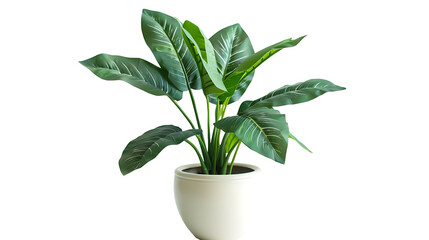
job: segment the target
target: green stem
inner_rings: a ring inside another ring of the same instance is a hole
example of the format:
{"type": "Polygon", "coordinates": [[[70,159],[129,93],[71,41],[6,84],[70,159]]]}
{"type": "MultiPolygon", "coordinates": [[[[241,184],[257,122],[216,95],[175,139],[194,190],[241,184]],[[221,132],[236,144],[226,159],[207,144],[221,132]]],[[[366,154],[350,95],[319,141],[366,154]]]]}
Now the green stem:
{"type": "Polygon", "coordinates": [[[196,135],[197,138],[199,142],[200,146],[201,149],[204,157],[205,162],[209,169],[210,168],[211,168],[210,156],[209,155],[202,136],[200,135],[196,135]]]}
{"type": "MultiPolygon", "coordinates": [[[[214,154],[213,161],[214,161],[213,168],[214,171],[217,171],[217,164],[219,161],[219,164],[223,164],[224,163],[220,161],[222,161],[224,157],[220,152],[222,150],[222,146],[219,145],[220,136],[220,132],[221,130],[217,128],[214,128],[213,133],[212,141],[212,145],[213,149],[212,154],[214,154]]],[[[223,118],[225,113],[226,107],[228,104],[230,98],[227,98],[223,104],[222,106],[218,98],[216,112],[216,121],[223,118]]],[[[219,165],[221,168],[222,168],[222,165],[219,165]]]]}
{"type": "Polygon", "coordinates": [[[195,127],[191,120],[189,118],[183,110],[176,101],[176,100],[173,99],[169,96],[168,95],[169,98],[175,105],[180,111],[182,114],[187,120],[193,129],[195,129],[195,127]]]}
{"type": "Polygon", "coordinates": [[[230,165],[229,174],[233,173],[232,172],[233,166],[238,150],[241,143],[241,141],[239,141],[237,145],[237,147],[234,154],[233,158],[230,165]]]}
{"type": "MultiPolygon", "coordinates": [[[[196,135],[197,138],[201,148],[201,150],[203,154],[205,163],[210,167],[211,165],[209,160],[210,158],[208,153],[204,142],[201,135],[196,135]]],[[[193,129],[195,129],[195,127],[194,125],[187,115],[176,101],[170,97],[169,97],[170,99],[180,111],[187,120],[193,129]]]]}
{"type": "Polygon", "coordinates": [[[225,156],[225,151],[226,153],[225,147],[228,137],[231,134],[229,133],[225,133],[222,140],[221,144],[218,151],[218,159],[220,170],[221,173],[222,171],[222,169],[224,164],[225,156]]]}
{"type": "Polygon", "coordinates": [[[215,120],[218,121],[219,119],[219,114],[220,116],[219,112],[220,108],[219,110],[220,105],[220,101],[218,98],[217,101],[215,112],[215,120]]]}
{"type": "MultiPolygon", "coordinates": [[[[193,95],[191,88],[188,81],[187,80],[187,85],[190,96],[192,103],[194,111],[198,126],[199,129],[202,130],[201,126],[197,109],[193,95]]],[[[207,148],[205,143],[204,140],[204,136],[202,132],[200,135],[202,137],[197,139],[199,139],[199,141],[201,149],[203,152],[203,154],[206,153],[205,155],[206,159],[206,163],[209,162],[209,158],[210,159],[207,152],[207,148]]]]}
{"type": "Polygon", "coordinates": [[[228,153],[226,157],[225,156],[225,160],[222,167],[222,171],[221,174],[226,174],[227,172],[228,160],[229,162],[230,157],[232,154],[235,148],[238,144],[238,140],[231,148],[228,153]]]}
{"type": "Polygon", "coordinates": [[[229,103],[230,97],[226,98],[226,99],[223,104],[221,112],[221,119],[223,119],[225,114],[228,103],[229,103]]]}
{"type": "Polygon", "coordinates": [[[207,132],[208,130],[207,135],[207,145],[210,146],[210,113],[209,102],[209,98],[210,97],[206,96],[207,112],[207,132]]]}
{"type": "Polygon", "coordinates": [[[198,150],[193,143],[186,139],[185,141],[193,148],[198,156],[198,157],[200,161],[201,167],[204,174],[208,174],[208,171],[206,165],[205,165],[202,157],[198,150]]]}
{"type": "MultiPolygon", "coordinates": [[[[181,65],[181,67],[185,77],[187,89],[188,89],[192,103],[194,111],[198,126],[199,129],[202,130],[201,125],[199,119],[198,113],[193,95],[190,84],[187,74],[186,69],[184,66],[182,61],[179,61],[181,65]]],[[[207,148],[203,139],[204,139],[204,137],[202,133],[201,134],[196,136],[198,139],[200,146],[202,152],[203,152],[204,160],[208,165],[210,162],[210,158],[207,152],[207,148]]],[[[187,120],[191,123],[191,122],[188,117],[187,120]]],[[[178,54],[177,51],[176,54],[178,54]]],[[[193,124],[190,125],[194,126],[193,125],[193,124]]],[[[194,129],[196,128],[194,127],[193,127],[194,129]]]]}
{"type": "Polygon", "coordinates": [[[214,131],[214,136],[212,139],[212,144],[213,148],[212,155],[214,155],[212,159],[213,159],[213,174],[216,174],[217,168],[216,170],[217,161],[219,154],[218,156],[219,147],[220,129],[216,128],[214,128],[213,133],[214,131]]]}
{"type": "Polygon", "coordinates": [[[227,171],[228,162],[231,155],[233,151],[233,147],[228,153],[223,164],[221,174],[225,175],[227,171]]]}
{"type": "MultiPolygon", "coordinates": [[[[219,133],[217,128],[215,126],[213,129],[211,140],[209,147],[210,147],[209,151],[211,158],[213,162],[213,168],[211,168],[211,172],[212,174],[216,174],[216,170],[214,166],[215,166],[217,157],[217,151],[219,143],[218,142],[217,134],[219,133]]],[[[219,120],[220,114],[220,102],[218,98],[217,101],[215,111],[215,122],[219,120]]]]}
{"type": "Polygon", "coordinates": [[[198,113],[194,98],[191,88],[190,87],[188,82],[188,89],[190,96],[194,111],[196,120],[197,120],[197,124],[199,129],[202,129],[201,126],[198,113]]]}

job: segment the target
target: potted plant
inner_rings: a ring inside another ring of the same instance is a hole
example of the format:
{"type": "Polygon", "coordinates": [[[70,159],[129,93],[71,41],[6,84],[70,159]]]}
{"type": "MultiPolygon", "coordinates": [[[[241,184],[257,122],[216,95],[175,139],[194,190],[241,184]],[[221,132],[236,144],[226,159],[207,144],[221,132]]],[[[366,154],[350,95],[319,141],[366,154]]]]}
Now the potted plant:
{"type": "Polygon", "coordinates": [[[239,147],[243,144],[258,153],[279,163],[285,163],[286,152],[289,138],[295,141],[305,149],[311,151],[290,132],[284,115],[273,107],[307,102],[325,93],[346,89],[323,79],[312,79],[292,85],[285,85],[257,99],[242,102],[236,115],[226,117],[225,112],[227,107],[241,98],[251,82],[256,68],[273,55],[283,49],[296,46],[305,36],[294,39],[290,38],[271,45],[255,53],[249,38],[239,24],[227,26],[208,39],[198,26],[189,21],[182,23],[177,19],[162,13],[144,9],[142,13],[141,26],[145,41],[153,53],[159,65],[159,67],[143,59],[101,54],[80,62],[97,76],[105,80],[122,80],[153,95],[168,97],[190,124],[190,130],[185,130],[173,125],[164,125],[148,131],[128,143],[119,161],[120,171],[125,175],[142,167],[157,156],[165,147],[186,142],[193,148],[200,163],[178,167],[175,172],[175,188],[176,204],[185,224],[196,237],[202,239],[238,239],[242,233],[242,216],[246,190],[251,179],[259,173],[259,168],[246,164],[234,164],[239,147]],[[204,127],[200,120],[201,109],[197,109],[196,100],[194,94],[195,90],[202,90],[205,99],[207,123],[204,127]],[[195,117],[194,121],[180,106],[178,101],[182,99],[184,93],[190,96],[195,117]],[[198,143],[198,147],[188,139],[194,136],[198,143]]]}

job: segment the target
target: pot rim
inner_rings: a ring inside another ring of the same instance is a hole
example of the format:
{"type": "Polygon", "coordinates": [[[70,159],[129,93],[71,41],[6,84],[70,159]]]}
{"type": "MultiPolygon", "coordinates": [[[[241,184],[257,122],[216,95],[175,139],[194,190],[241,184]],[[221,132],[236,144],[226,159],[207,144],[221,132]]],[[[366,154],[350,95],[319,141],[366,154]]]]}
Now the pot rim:
{"type": "Polygon", "coordinates": [[[189,164],[180,166],[175,169],[175,176],[182,179],[197,181],[226,181],[228,182],[234,180],[244,180],[253,178],[261,173],[261,169],[258,167],[250,164],[242,163],[237,163],[233,165],[237,166],[249,168],[253,170],[253,171],[245,173],[226,175],[210,175],[185,172],[183,170],[195,167],[201,167],[201,165],[197,163],[193,163],[195,164],[189,164]]]}

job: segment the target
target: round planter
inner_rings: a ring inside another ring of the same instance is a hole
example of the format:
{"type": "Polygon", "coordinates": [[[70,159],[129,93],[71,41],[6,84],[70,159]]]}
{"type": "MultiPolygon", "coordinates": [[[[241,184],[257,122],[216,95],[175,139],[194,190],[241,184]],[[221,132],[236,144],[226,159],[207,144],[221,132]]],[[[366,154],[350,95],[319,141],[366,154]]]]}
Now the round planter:
{"type": "Polygon", "coordinates": [[[174,188],[176,204],[183,221],[187,227],[196,238],[203,240],[235,240],[240,238],[244,233],[246,222],[246,216],[251,206],[248,206],[249,201],[254,178],[260,173],[260,169],[255,166],[247,164],[235,164],[231,175],[207,175],[199,173],[201,171],[198,164],[192,164],[179,167],[175,170],[175,175],[174,188]]]}

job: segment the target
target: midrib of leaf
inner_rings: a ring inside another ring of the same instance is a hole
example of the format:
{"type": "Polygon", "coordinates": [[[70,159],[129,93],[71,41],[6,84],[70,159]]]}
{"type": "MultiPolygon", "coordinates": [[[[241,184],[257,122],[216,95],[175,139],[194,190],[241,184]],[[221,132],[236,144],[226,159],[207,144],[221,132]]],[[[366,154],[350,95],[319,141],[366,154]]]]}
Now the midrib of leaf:
{"type": "Polygon", "coordinates": [[[151,144],[150,145],[150,146],[145,149],[147,150],[143,150],[146,152],[142,155],[142,159],[146,154],[148,149],[150,152],[151,150],[151,154],[152,152],[151,147],[155,145],[157,145],[159,147],[158,141],[165,139],[170,135],[173,134],[177,133],[175,132],[173,133],[172,133],[156,140],[151,144]]]}
{"type": "MultiPolygon", "coordinates": [[[[165,34],[168,39],[169,40],[171,45],[172,45],[177,57],[182,69],[183,74],[185,78],[187,85],[188,89],[189,87],[189,80],[187,74],[187,72],[182,61],[182,57],[178,52],[176,46],[172,43],[174,43],[173,41],[168,34],[165,34]]],[[[166,20],[165,19],[164,28],[162,29],[167,30],[165,29],[166,24],[166,20]]],[[[162,27],[158,21],[154,18],[155,21],[162,27]]],[[[181,47],[184,44],[183,39],[182,42],[181,47]]],[[[186,50],[184,54],[185,56],[186,52],[186,50]]],[[[171,25],[169,25],[170,27],[171,29],[171,25]]]]}
{"type": "MultiPolygon", "coordinates": [[[[182,71],[183,74],[185,78],[187,87],[189,88],[189,80],[188,78],[186,69],[182,61],[182,57],[177,50],[176,46],[174,44],[173,38],[172,40],[169,35],[164,32],[168,30],[166,29],[167,21],[165,18],[164,22],[164,26],[162,26],[160,22],[162,20],[155,18],[157,17],[149,16],[153,18],[163,30],[163,32],[169,41],[174,50],[175,54],[176,52],[177,59],[180,64],[182,71]]],[[[181,46],[183,46],[184,42],[183,41],[185,40],[182,40],[181,46]]],[[[169,26],[171,30],[171,23],[169,26]]],[[[186,54],[186,50],[185,52],[183,58],[186,54]]],[[[174,34],[176,32],[175,30],[174,34]]]]}
{"type": "MultiPolygon", "coordinates": [[[[238,40],[237,39],[237,28],[235,28],[234,31],[233,35],[232,42],[230,42],[231,47],[229,52],[227,52],[227,59],[223,59],[223,57],[222,60],[224,60],[225,64],[224,67],[225,65],[222,75],[222,80],[226,79],[230,74],[234,72],[234,71],[238,66],[234,69],[228,74],[227,69],[228,71],[228,66],[231,60],[232,56],[233,49],[237,47],[237,45],[235,44],[238,40]]],[[[226,43],[225,39],[221,33],[221,37],[224,43],[226,43]]]]}
{"type": "MultiPolygon", "coordinates": [[[[226,76],[225,77],[228,67],[229,63],[231,58],[233,46],[235,38],[235,34],[234,32],[233,41],[231,45],[230,51],[227,54],[227,58],[225,62],[225,66],[222,74],[222,80],[224,80],[226,76]]],[[[221,33],[221,38],[225,41],[222,34],[221,33]]]]}
{"type": "MultiPolygon", "coordinates": [[[[225,70],[225,74],[224,77],[226,78],[232,73],[236,70],[239,65],[239,64],[232,70],[228,73],[227,71],[228,69],[228,65],[230,62],[230,60],[233,56],[232,51],[239,46],[239,44],[235,42],[239,42],[237,32],[237,28],[235,28],[233,40],[231,50],[231,55],[229,56],[228,63],[226,66],[225,70]]],[[[242,53],[245,50],[241,50],[242,53]]],[[[239,52],[234,53],[237,54],[241,52],[239,52]]],[[[248,57],[250,56],[246,56],[246,58],[248,57]]],[[[238,61],[237,59],[234,61],[238,61]]]]}
{"type": "MultiPolygon", "coordinates": [[[[154,142],[142,149],[138,149],[139,151],[143,151],[144,153],[138,158],[142,159],[145,158],[145,157],[149,150],[151,155],[153,151],[151,148],[155,145],[160,146],[158,142],[165,139],[165,140],[169,140],[170,135],[172,135],[177,133],[179,132],[173,132],[171,133],[166,135],[166,136],[158,138],[159,139],[152,141],[154,142]]],[[[137,164],[134,170],[135,170],[141,167],[141,163],[137,164]]],[[[146,142],[153,142],[149,139],[145,140],[147,141],[140,143],[143,144],[146,142]]],[[[134,156],[132,157],[126,159],[129,160],[137,157],[139,156],[134,156]]],[[[157,136],[153,136],[152,139],[155,139],[156,137],[157,136]]],[[[174,141],[174,138],[173,139],[174,141]]]]}
{"type": "Polygon", "coordinates": [[[254,64],[252,66],[249,70],[248,68],[241,77],[238,83],[239,83],[260,65],[264,62],[269,58],[282,49],[277,49],[270,51],[262,56],[263,57],[254,64]]]}
{"type": "MultiPolygon", "coordinates": [[[[229,55],[227,60],[226,60],[220,56],[220,55],[217,51],[217,50],[213,48],[216,56],[216,53],[222,59],[225,64],[224,70],[222,74],[222,82],[225,78],[225,75],[227,68],[228,65],[230,60],[230,54],[229,55]]],[[[207,72],[205,70],[204,75],[205,76],[207,75],[209,79],[210,79],[205,86],[207,88],[208,88],[215,85],[214,84],[207,72]]],[[[225,39],[221,33],[221,37],[222,39],[224,44],[226,45],[227,41],[226,43],[225,39]]],[[[218,70],[220,70],[218,66],[217,69],[218,70]]],[[[228,52],[226,52],[227,56],[228,54],[228,52]]],[[[227,50],[226,47],[225,50],[227,50]]],[[[231,50],[232,51],[232,47],[231,50]]]]}
{"type": "MultiPolygon", "coordinates": [[[[235,90],[244,78],[245,78],[260,65],[269,58],[276,53],[282,49],[275,49],[273,50],[272,50],[263,55],[261,59],[257,61],[248,69],[244,71],[242,71],[242,73],[236,85],[234,85],[229,88],[227,88],[228,92],[230,92],[230,90],[235,90]]],[[[235,73],[233,72],[228,77],[235,73]]],[[[240,75],[240,73],[237,73],[237,75],[240,75]]],[[[238,65],[237,69],[239,67],[238,65]]]]}
{"type": "Polygon", "coordinates": [[[322,86],[321,82],[317,82],[316,84],[310,84],[307,82],[303,82],[295,86],[291,85],[282,87],[281,91],[277,90],[275,90],[270,94],[263,97],[254,101],[252,101],[252,103],[248,108],[259,104],[263,104],[268,101],[268,102],[273,99],[276,99],[281,98],[285,95],[289,95],[292,99],[292,96],[303,95],[305,96],[306,91],[309,90],[316,90],[322,92],[319,96],[333,89],[328,87],[333,87],[328,84],[323,84],[322,86]]]}
{"type": "Polygon", "coordinates": [[[278,156],[278,154],[276,148],[274,147],[268,137],[263,130],[265,128],[262,128],[259,124],[255,122],[253,118],[250,116],[249,115],[245,116],[245,117],[251,120],[258,128],[264,136],[267,141],[270,145],[273,150],[274,148],[274,150],[278,156]]]}

